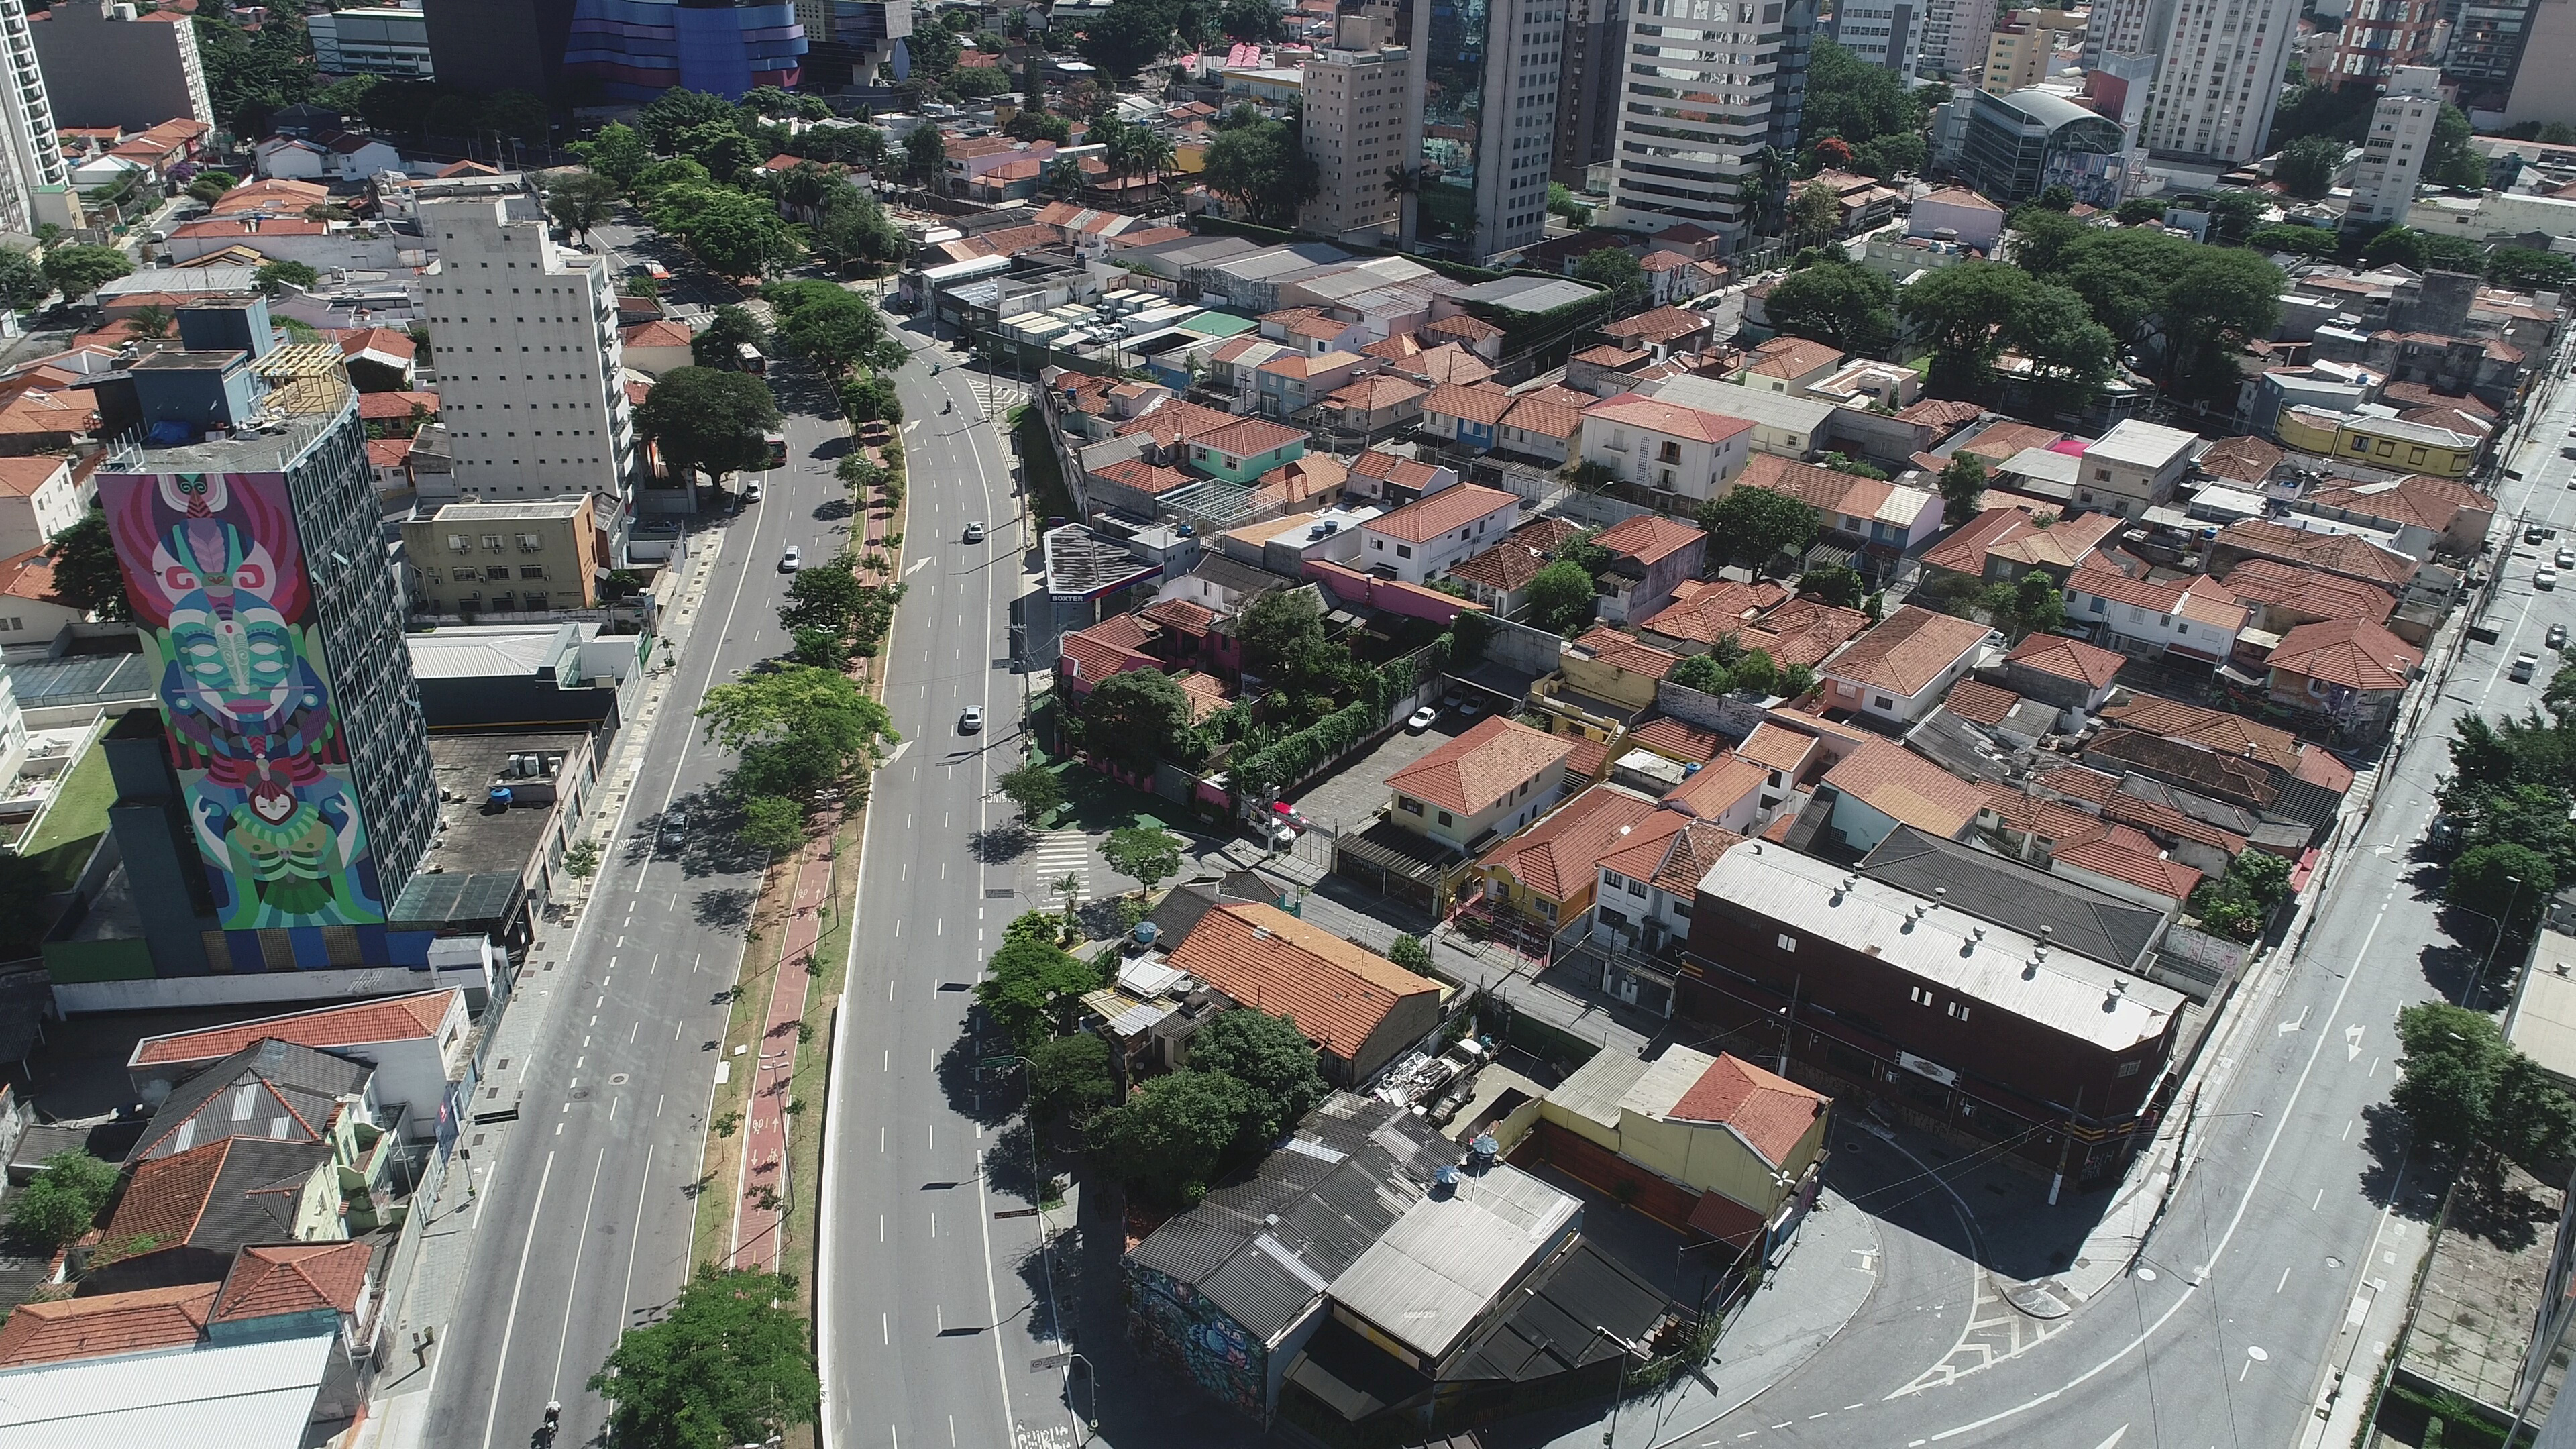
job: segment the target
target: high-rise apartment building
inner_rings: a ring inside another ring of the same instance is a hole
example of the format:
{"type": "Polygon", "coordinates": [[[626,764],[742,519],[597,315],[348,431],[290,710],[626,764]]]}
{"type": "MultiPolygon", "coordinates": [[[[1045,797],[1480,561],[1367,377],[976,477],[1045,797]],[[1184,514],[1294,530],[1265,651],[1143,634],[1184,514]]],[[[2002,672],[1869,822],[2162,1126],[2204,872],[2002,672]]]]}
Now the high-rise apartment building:
{"type": "Polygon", "coordinates": [[[1412,0],[1413,108],[1408,112],[1407,151],[1415,167],[1414,187],[1408,198],[1413,249],[1477,262],[1542,240],[1562,67],[1566,0],[1412,0]]]}
{"type": "Polygon", "coordinates": [[[0,100],[0,231],[30,234],[44,221],[70,226],[77,216],[68,209],[76,204],[69,190],[69,169],[61,150],[58,131],[23,0],[0,0],[0,68],[6,68],[6,98],[0,100]]]}
{"type": "Polygon", "coordinates": [[[1815,11],[1808,0],[1635,0],[1625,49],[1609,226],[1651,234],[1689,222],[1719,232],[1728,248],[1740,244],[1759,220],[1763,202],[1751,185],[1757,156],[1768,145],[1790,150],[1796,146],[1815,11]]]}
{"type": "Polygon", "coordinates": [[[2017,11],[1997,27],[1990,40],[1979,88],[2002,95],[2039,84],[2048,77],[2051,61],[2058,49],[2085,28],[2080,22],[2070,23],[2071,12],[2042,9],[2017,11]]]}
{"type": "Polygon", "coordinates": [[[2370,84],[2385,80],[2400,68],[2432,64],[2444,50],[2449,32],[2444,6],[2435,0],[2353,0],[2338,33],[2328,83],[2337,89],[2355,82],[2370,84]]]}
{"type": "Polygon", "coordinates": [[[492,502],[587,493],[600,501],[604,526],[621,533],[626,489],[635,467],[636,437],[620,373],[622,352],[612,280],[604,257],[557,246],[542,219],[514,219],[508,197],[423,202],[420,222],[439,259],[422,278],[428,320],[439,362],[442,419],[452,443],[459,491],[492,502]]]}
{"type": "Polygon", "coordinates": [[[879,68],[905,54],[912,29],[912,8],[908,0],[794,0],[793,12],[808,41],[803,77],[808,88],[874,84],[879,68]]]}
{"type": "Polygon", "coordinates": [[[1918,73],[1936,72],[1948,79],[1974,81],[1987,54],[1987,37],[1994,28],[1998,9],[1996,0],[1925,0],[1918,73]]]}
{"type": "Polygon", "coordinates": [[[194,28],[188,15],[176,9],[141,12],[121,0],[63,0],[33,23],[32,36],[56,124],[67,127],[115,127],[134,132],[175,119],[192,119],[210,126],[216,123],[194,28]]]}
{"type": "Polygon", "coordinates": [[[2298,24],[2298,0],[2176,0],[2169,29],[2155,50],[2161,57],[2142,139],[2148,152],[2161,158],[2230,167],[2257,160],[2263,153],[2282,90],[2283,67],[2298,24]]]}
{"type": "Polygon", "coordinates": [[[314,49],[316,70],[333,75],[373,74],[401,79],[433,79],[434,65],[426,17],[420,10],[389,6],[316,12],[307,19],[307,32],[314,49]]]}
{"type": "Polygon", "coordinates": [[[649,102],[675,86],[737,98],[758,85],[794,87],[809,44],[792,2],[713,4],[699,0],[576,0],[563,56],[565,74],[586,77],[612,100],[649,102]]]}
{"type": "Polygon", "coordinates": [[[1627,0],[1568,0],[1564,25],[1563,63],[1552,179],[1577,190],[1587,186],[1589,167],[1611,160],[1617,126],[1617,107],[1623,72],[1622,57],[1626,40],[1627,0]]]}
{"type": "Polygon", "coordinates": [[[2177,0],[2099,0],[2091,7],[2083,48],[2083,66],[2088,72],[2096,68],[2105,54],[2134,57],[2158,55],[2170,26],[2177,0]]]}
{"type": "Polygon", "coordinates": [[[2464,111],[2504,110],[2509,104],[2539,10],[2537,0],[2462,0],[2454,12],[2449,42],[2441,64],[2443,80],[2455,88],[2455,101],[2464,111]]]}
{"type": "Polygon", "coordinates": [[[2352,182],[2352,198],[2345,215],[2345,226],[2357,227],[2402,223],[2414,199],[2442,107],[2439,70],[2432,67],[2403,67],[2396,71],[2376,104],[2352,182]]]}
{"type": "Polygon", "coordinates": [[[429,849],[439,806],[394,570],[386,550],[355,394],[329,345],[273,347],[265,305],[254,298],[179,308],[180,349],[149,353],[132,366],[130,400],[140,424],[113,443],[97,484],[136,623],[159,668],[159,724],[178,789],[166,805],[111,812],[121,842],[163,836],[154,861],[127,854],[158,973],[167,976],[422,964],[429,936],[389,930],[391,907],[429,849]]]}
{"type": "Polygon", "coordinates": [[[1866,63],[1896,72],[1903,82],[1910,84],[1918,65],[1924,39],[1923,0],[1839,0],[1828,36],[1866,63]]]}
{"type": "Polygon", "coordinates": [[[1304,65],[1302,138],[1319,183],[1315,196],[1300,209],[1300,229],[1335,238],[1399,234],[1402,214],[1401,195],[1388,186],[1388,172],[1406,164],[1411,56],[1407,47],[1386,44],[1386,20],[1374,14],[1338,16],[1333,47],[1317,51],[1304,65]]]}

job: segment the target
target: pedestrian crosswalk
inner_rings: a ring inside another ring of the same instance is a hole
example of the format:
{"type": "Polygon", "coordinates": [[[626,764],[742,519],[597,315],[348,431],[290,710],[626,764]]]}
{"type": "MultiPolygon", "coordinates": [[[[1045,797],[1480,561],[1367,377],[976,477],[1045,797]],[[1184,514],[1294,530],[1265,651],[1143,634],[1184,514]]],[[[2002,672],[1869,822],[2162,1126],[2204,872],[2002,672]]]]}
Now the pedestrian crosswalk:
{"type": "Polygon", "coordinates": [[[1040,895],[1061,904],[1065,894],[1057,885],[1070,875],[1078,883],[1072,893],[1076,905],[1091,900],[1090,875],[1092,852],[1089,836],[1078,829],[1042,833],[1034,857],[1040,895]]]}
{"type": "Polygon", "coordinates": [[[969,386],[978,403],[979,411],[995,416],[1027,399],[1027,389],[1020,384],[1006,379],[975,376],[969,378],[969,386]]]}

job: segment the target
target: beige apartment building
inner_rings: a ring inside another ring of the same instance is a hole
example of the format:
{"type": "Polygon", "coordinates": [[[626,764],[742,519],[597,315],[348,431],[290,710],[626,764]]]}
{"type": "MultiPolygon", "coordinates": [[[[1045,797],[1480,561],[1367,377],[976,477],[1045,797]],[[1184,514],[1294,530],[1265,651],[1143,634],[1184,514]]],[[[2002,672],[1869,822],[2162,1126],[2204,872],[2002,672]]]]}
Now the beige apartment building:
{"type": "Polygon", "coordinates": [[[596,608],[602,554],[592,498],[584,493],[551,500],[452,503],[417,516],[404,524],[405,553],[411,566],[411,600],[416,612],[437,616],[542,614],[596,608]]]}
{"type": "Polygon", "coordinates": [[[1304,144],[1317,172],[1318,191],[1301,209],[1300,226],[1319,235],[1364,239],[1400,231],[1402,196],[1386,189],[1387,169],[1402,164],[1409,103],[1410,54],[1405,46],[1386,43],[1390,27],[1381,16],[1345,15],[1337,20],[1333,48],[1318,51],[1304,66],[1304,144]]]}

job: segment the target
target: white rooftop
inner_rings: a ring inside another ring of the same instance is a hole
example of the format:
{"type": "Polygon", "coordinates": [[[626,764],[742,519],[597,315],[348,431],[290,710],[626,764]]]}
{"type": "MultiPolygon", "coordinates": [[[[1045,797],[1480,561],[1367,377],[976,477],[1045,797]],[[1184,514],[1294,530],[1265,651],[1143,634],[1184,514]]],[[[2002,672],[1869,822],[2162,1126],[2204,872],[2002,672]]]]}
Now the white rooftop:
{"type": "Polygon", "coordinates": [[[1635,391],[1668,403],[1697,408],[1724,416],[1813,435],[1819,432],[1833,416],[1836,405],[1829,401],[1752,388],[1737,383],[1684,373],[1642,384],[1635,391]]]}
{"type": "Polygon", "coordinates": [[[559,623],[449,627],[406,637],[416,678],[473,678],[529,676],[553,667],[570,647],[596,635],[598,624],[567,621],[559,623]]]}
{"type": "Polygon", "coordinates": [[[1392,1227],[1329,1286],[1335,1302],[1429,1359],[1443,1359],[1494,1301],[1536,1261],[1580,1213],[1577,1199],[1514,1167],[1499,1164],[1481,1173],[1461,1172],[1453,1191],[1437,1190],[1414,1203],[1392,1227]]]}
{"type": "Polygon", "coordinates": [[[1896,887],[1775,844],[1749,840],[1732,848],[1702,878],[1699,891],[1866,955],[1972,1001],[1985,1003],[2116,1053],[2153,1042],[2165,1034],[2186,1000],[2179,993],[2061,948],[2047,950],[2037,938],[1987,922],[1896,887]]]}
{"type": "Polygon", "coordinates": [[[2197,434],[2183,430],[2127,419],[2084,450],[2086,459],[2104,459],[2158,471],[2180,457],[2200,447],[2201,440],[2197,434]]]}
{"type": "Polygon", "coordinates": [[[300,1449],[335,1350],[335,1331],[306,1336],[244,1343],[209,1344],[0,1370],[0,1449],[58,1449],[74,1444],[114,1445],[121,1449],[300,1449]]]}

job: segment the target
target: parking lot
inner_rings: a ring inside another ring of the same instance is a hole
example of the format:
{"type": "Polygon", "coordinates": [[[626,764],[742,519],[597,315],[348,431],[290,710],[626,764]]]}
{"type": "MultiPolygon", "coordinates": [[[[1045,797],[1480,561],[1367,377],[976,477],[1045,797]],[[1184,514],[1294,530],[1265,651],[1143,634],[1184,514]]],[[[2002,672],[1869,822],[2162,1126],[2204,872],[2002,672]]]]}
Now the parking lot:
{"type": "MultiPolygon", "coordinates": [[[[1374,748],[1358,755],[1289,799],[1313,825],[1306,839],[1365,829],[1388,797],[1385,779],[1484,718],[1483,713],[1469,719],[1445,707],[1432,725],[1418,733],[1401,727],[1374,748]]],[[[1329,842],[1319,842],[1329,857],[1329,842]]]]}

